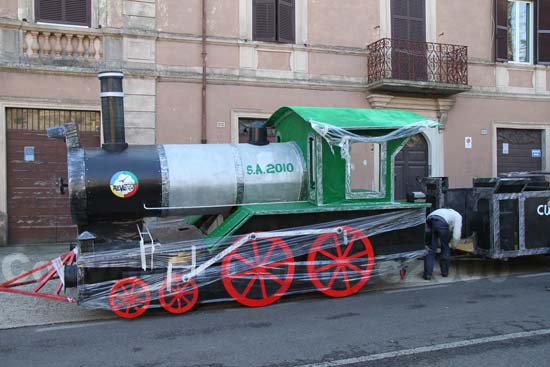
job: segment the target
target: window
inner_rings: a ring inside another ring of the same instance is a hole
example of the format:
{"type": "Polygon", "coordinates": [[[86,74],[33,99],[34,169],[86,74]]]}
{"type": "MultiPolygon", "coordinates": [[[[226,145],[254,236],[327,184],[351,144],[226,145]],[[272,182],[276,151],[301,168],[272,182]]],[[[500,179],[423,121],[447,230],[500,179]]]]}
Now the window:
{"type": "Polygon", "coordinates": [[[402,40],[410,40],[423,43],[426,42],[426,7],[425,0],[391,0],[392,38],[402,40]]]}
{"type": "Polygon", "coordinates": [[[91,0],[36,0],[35,5],[35,15],[38,22],[53,23],[86,26],[90,26],[91,20],[91,0]]]}
{"type": "Polygon", "coordinates": [[[277,42],[286,43],[295,43],[295,0],[253,0],[253,39],[257,41],[277,42]]]}
{"type": "Polygon", "coordinates": [[[316,156],[315,143],[315,138],[310,136],[308,139],[308,156],[309,164],[308,168],[309,176],[309,181],[310,189],[313,190],[316,188],[316,180],[315,167],[317,167],[316,163],[316,159],[315,154],[316,156]]]}
{"type": "MultiPolygon", "coordinates": [[[[248,118],[239,118],[239,143],[247,143],[249,140],[248,129],[252,123],[257,122],[265,123],[268,119],[248,118]]],[[[273,128],[267,128],[267,137],[269,142],[275,142],[275,132],[273,128]]]]}
{"type": "Polygon", "coordinates": [[[529,63],[550,64],[550,2],[545,0],[495,0],[495,23],[496,27],[495,32],[495,55],[497,61],[506,61],[520,63],[529,63]]]}
{"type": "Polygon", "coordinates": [[[350,145],[349,152],[349,158],[347,158],[347,175],[349,178],[346,183],[346,195],[348,199],[359,198],[370,198],[383,197],[385,193],[384,184],[380,177],[385,177],[385,153],[385,143],[375,143],[355,142],[350,145]]]}
{"type": "Polygon", "coordinates": [[[378,171],[379,151],[380,153],[379,144],[371,143],[353,143],[351,146],[351,188],[352,192],[372,191],[379,191],[380,176],[375,173],[378,171]]]}
{"type": "Polygon", "coordinates": [[[533,19],[533,7],[531,2],[523,1],[509,1],[508,4],[508,60],[513,62],[524,63],[532,63],[532,33],[533,27],[532,23],[533,19]]]}

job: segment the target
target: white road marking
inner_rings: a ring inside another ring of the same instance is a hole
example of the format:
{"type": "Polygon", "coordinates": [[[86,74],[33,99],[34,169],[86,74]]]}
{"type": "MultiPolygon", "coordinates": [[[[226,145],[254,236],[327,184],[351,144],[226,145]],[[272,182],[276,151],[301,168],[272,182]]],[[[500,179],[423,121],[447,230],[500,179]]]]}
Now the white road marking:
{"type": "Polygon", "coordinates": [[[440,285],[422,286],[399,289],[383,291],[383,293],[389,294],[398,293],[409,292],[421,290],[432,289],[446,287],[450,284],[438,284],[440,285]]]}
{"type": "Polygon", "coordinates": [[[98,325],[111,324],[109,323],[121,322],[118,320],[108,320],[110,321],[89,322],[73,324],[56,326],[49,327],[39,328],[35,330],[35,333],[47,332],[51,331],[64,330],[80,328],[87,327],[93,327],[98,325]]]}
{"type": "Polygon", "coordinates": [[[550,335],[550,329],[533,330],[535,331],[513,333],[481,338],[460,341],[435,345],[402,350],[377,354],[358,357],[339,360],[296,366],[294,367],[335,367],[386,359],[426,353],[443,350],[465,347],[469,346],[489,343],[536,336],[550,335]]]}
{"type": "Polygon", "coordinates": [[[542,273],[536,273],[532,274],[518,275],[517,278],[529,278],[533,277],[548,276],[550,275],[550,272],[546,272],[542,273]]]}

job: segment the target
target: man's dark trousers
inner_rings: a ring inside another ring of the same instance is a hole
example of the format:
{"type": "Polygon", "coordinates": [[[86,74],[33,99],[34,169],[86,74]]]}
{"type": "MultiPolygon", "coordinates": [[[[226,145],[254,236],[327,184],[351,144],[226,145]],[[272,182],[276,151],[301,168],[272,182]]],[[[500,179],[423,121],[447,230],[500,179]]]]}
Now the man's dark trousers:
{"type": "Polygon", "coordinates": [[[441,274],[446,277],[449,273],[450,261],[450,254],[449,241],[451,237],[450,229],[448,224],[444,219],[437,217],[428,218],[432,233],[431,242],[424,263],[424,275],[430,277],[431,277],[434,269],[435,257],[437,249],[439,243],[441,247],[441,257],[440,262],[441,274]]]}

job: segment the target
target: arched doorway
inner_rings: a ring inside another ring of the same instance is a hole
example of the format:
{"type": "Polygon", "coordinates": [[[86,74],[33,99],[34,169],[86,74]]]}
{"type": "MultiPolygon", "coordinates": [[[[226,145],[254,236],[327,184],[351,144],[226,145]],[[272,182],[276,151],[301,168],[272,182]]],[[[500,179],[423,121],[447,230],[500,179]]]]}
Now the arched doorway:
{"type": "Polygon", "coordinates": [[[428,144],[425,138],[422,134],[416,134],[410,138],[406,145],[402,149],[395,157],[395,171],[394,186],[395,190],[394,197],[397,201],[405,199],[408,192],[422,190],[422,186],[421,182],[422,178],[429,176],[430,172],[429,161],[428,144]]]}

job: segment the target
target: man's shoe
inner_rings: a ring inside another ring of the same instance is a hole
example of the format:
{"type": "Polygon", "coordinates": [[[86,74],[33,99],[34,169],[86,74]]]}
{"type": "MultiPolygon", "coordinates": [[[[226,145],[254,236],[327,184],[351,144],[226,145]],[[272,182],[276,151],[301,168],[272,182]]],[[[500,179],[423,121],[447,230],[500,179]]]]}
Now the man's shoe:
{"type": "Polygon", "coordinates": [[[449,274],[447,273],[442,273],[441,276],[444,277],[448,277],[449,274]]]}
{"type": "Polygon", "coordinates": [[[432,276],[431,278],[431,275],[429,275],[423,274],[422,277],[424,280],[431,280],[432,276]]]}

